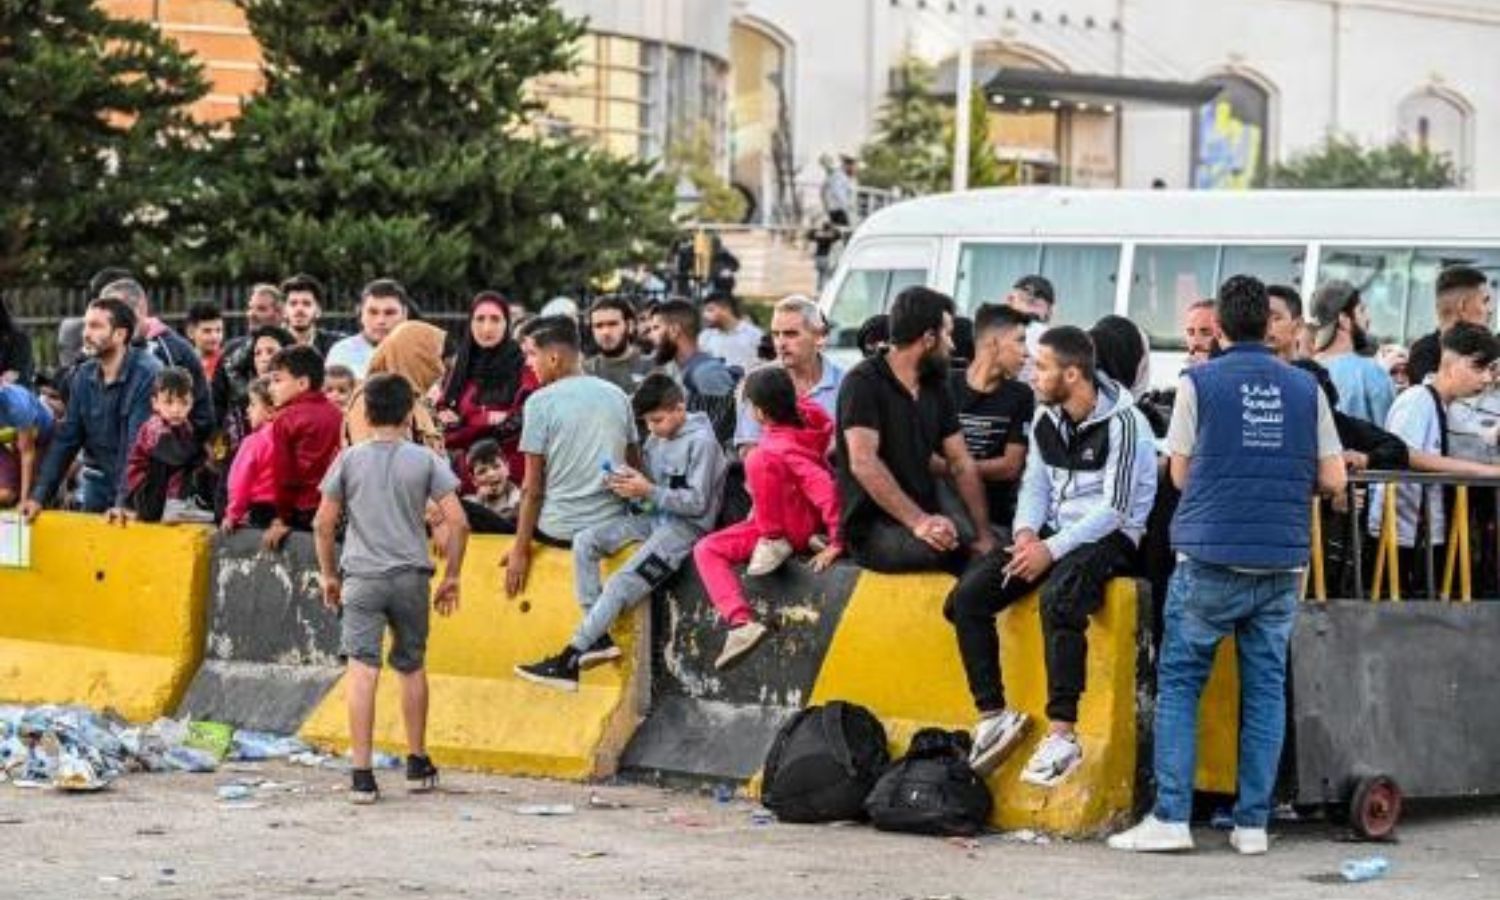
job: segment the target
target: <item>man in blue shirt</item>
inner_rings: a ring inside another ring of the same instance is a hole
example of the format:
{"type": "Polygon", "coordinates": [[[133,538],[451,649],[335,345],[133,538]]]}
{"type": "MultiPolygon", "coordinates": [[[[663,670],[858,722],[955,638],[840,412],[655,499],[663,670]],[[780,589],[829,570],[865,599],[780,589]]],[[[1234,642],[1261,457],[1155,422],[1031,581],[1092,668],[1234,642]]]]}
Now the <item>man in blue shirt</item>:
{"type": "Polygon", "coordinates": [[[81,449],[87,452],[93,468],[84,472],[81,503],[85,511],[98,512],[124,507],[126,460],[139,429],[152,414],[151,401],[155,377],[162,367],[149,353],[130,344],[138,326],[134,314],[123,301],[103,297],[90,304],[84,318],[84,341],[92,356],[81,364],[74,375],[66,413],[45,456],[38,479],[21,510],[28,520],[34,520],[48,498],[54,494],[66,470],[81,449]]]}
{"type": "Polygon", "coordinates": [[[1317,324],[1314,346],[1315,359],[1328,370],[1339,395],[1339,412],[1383,427],[1395,398],[1394,384],[1388,372],[1367,352],[1373,349],[1369,338],[1370,316],[1358,290],[1346,281],[1332,281],[1319,288],[1315,294],[1312,306],[1314,320],[1317,324]]]}
{"type": "MultiPolygon", "coordinates": [[[[799,396],[813,400],[833,419],[837,419],[837,400],[844,372],[821,352],[826,336],[826,323],[816,304],[806,297],[794,295],[785,298],[776,304],[771,322],[771,333],[778,361],[790,374],[799,396]]],[[[750,413],[750,404],[740,401],[738,408],[738,419],[734,436],[734,445],[742,459],[760,441],[761,427],[750,413]]]]}

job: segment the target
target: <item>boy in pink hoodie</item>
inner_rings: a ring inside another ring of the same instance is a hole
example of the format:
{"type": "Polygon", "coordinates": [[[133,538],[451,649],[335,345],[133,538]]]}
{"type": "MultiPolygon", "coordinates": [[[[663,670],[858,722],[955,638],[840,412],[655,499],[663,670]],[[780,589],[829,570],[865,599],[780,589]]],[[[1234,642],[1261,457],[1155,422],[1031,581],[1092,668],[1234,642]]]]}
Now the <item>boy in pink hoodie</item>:
{"type": "Polygon", "coordinates": [[[815,545],[815,535],[827,535],[827,542],[810,561],[814,571],[823,571],[844,551],[838,527],[840,508],[836,482],[825,456],[835,424],[814,401],[798,398],[791,376],[780,366],[768,366],[751,372],[744,381],[744,397],[764,431],[760,442],[745,460],[746,483],[754,507],[748,519],[707,536],[694,549],[695,565],[715,607],[731,627],[715,667],[724,669],[754,649],[766,635],[766,627],[755,620],[733,566],[748,561],[747,575],[760,576],[772,573],[793,554],[815,545]]]}

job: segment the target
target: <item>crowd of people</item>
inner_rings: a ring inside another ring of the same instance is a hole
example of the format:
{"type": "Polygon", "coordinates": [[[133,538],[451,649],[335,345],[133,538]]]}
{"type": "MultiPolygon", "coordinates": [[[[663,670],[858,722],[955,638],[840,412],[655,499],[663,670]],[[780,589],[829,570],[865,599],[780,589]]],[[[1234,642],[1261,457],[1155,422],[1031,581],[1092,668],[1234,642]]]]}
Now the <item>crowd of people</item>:
{"type": "MultiPolygon", "coordinates": [[[[535,544],[571,548],[580,625],[556,654],[516,667],[522,679],[576,691],[581,671],[621,656],[608,631],[620,615],[666,583],[691,557],[726,631],[717,666],[731,667],[764,642],[769,628],[746,599],[739,575],[767,576],[801,553],[820,571],[844,556],[872,571],[947,571],[957,579],[942,612],[951,624],[977,714],[971,763],[983,775],[995,770],[1034,723],[1006,702],[995,616],[1017,600],[1038,592],[1048,694],[1045,733],[1021,778],[1046,789],[1070,777],[1087,753],[1076,727],[1086,682],[1087,630],[1113,576],[1144,573],[1162,598],[1155,764],[1159,796],[1151,817],[1111,843],[1129,850],[1187,849],[1198,701],[1219,640],[1238,637],[1243,698],[1235,847],[1262,853],[1284,726],[1287,643],[1310,547],[1312,498],[1345,510],[1347,472],[1375,468],[1500,477],[1500,468],[1454,453],[1448,437],[1458,431],[1494,444],[1481,404],[1499,354],[1486,275],[1452,267],[1437,279],[1437,330],[1405,352],[1371,347],[1368,312],[1357,288],[1341,281],[1320,286],[1307,311],[1296,290],[1237,275],[1182,316],[1188,362],[1174,391],[1152,391],[1147,338],[1131,320],[1109,315],[1089,329],[1049,325],[1060,299],[1047,279],[1029,275],[965,318],[945,294],[914,286],[858,331],[865,359],[846,371],[825,353],[830,327],[815,301],[793,295],[775,304],[763,333],[729,295],[637,305],[606,295],[579,312],[530,316],[495,291],[476,295],[458,338],[414,318],[411,298],[395,279],[376,279],[360,292],[357,334],[340,336],[320,326],[325,292],[306,274],[254,288],[246,300],[246,335],[226,342],[223,313],[203,304],[189,311],[183,336],[152,315],[146,290],[125,272],[101,273],[75,337],[63,332],[63,369],[38,377],[9,320],[0,317],[0,499],[33,520],[47,508],[74,508],[122,521],[216,521],[225,532],[252,526],[273,549],[295,530],[314,530],[328,603],[344,607],[343,649],[360,675],[351,694],[356,799],[375,799],[368,744],[383,629],[390,628],[406,713],[424,719],[429,547],[440,548],[448,566],[434,599],[439,613],[455,609],[467,534],[515,534],[503,563],[508,596],[526,589],[535,544]],[[630,546],[629,558],[604,578],[602,560],[630,546]]],[[[1401,486],[1395,507],[1403,552],[1445,543],[1443,490],[1401,486]]],[[[423,786],[436,777],[415,730],[407,778],[423,786]]],[[[1381,532],[1381,487],[1366,501],[1368,534],[1381,532]]]]}

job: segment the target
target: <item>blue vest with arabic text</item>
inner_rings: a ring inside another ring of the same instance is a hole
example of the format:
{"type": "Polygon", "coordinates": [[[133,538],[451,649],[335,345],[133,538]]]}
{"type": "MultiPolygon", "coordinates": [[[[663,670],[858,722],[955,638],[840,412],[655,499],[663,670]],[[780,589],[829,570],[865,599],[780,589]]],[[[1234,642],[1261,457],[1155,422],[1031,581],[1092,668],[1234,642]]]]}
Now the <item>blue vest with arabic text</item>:
{"type": "Polygon", "coordinates": [[[1286,570],[1305,566],[1309,558],[1311,498],[1316,484],[1318,449],[1318,386],[1313,376],[1277,360],[1265,346],[1243,344],[1230,347],[1221,357],[1187,370],[1196,392],[1198,427],[1187,487],[1172,523],[1173,548],[1201,562],[1231,567],[1286,570]]]}

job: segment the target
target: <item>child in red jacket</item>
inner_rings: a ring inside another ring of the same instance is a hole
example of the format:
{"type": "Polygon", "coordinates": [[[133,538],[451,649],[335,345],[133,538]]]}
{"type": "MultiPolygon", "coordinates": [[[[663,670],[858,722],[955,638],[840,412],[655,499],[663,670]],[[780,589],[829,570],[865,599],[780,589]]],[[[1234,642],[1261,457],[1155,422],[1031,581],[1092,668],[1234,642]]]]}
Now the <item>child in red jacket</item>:
{"type": "Polygon", "coordinates": [[[139,429],[127,459],[124,506],[107,511],[110,521],[122,521],[131,516],[145,522],[161,522],[168,499],[181,499],[185,475],[201,464],[203,457],[202,447],[196,440],[190,419],[194,404],[192,378],[186,370],[174,367],[165,369],[157,374],[152,396],[152,415],[139,429]]]}
{"type": "Polygon", "coordinates": [[[322,358],[313,347],[298,345],[281,349],[272,360],[268,387],[277,412],[269,427],[272,446],[271,461],[275,486],[275,517],[262,535],[265,550],[277,549],[292,529],[311,530],[312,521],[321,501],[320,483],[339,451],[343,432],[343,412],[331,403],[323,393],[324,368],[322,358]]]}
{"type": "Polygon", "coordinates": [[[834,427],[831,419],[813,400],[799,399],[789,373],[779,366],[767,366],[749,373],[744,382],[744,399],[750,404],[752,415],[763,427],[763,438],[745,460],[746,484],[754,507],[749,519],[707,536],[693,550],[697,569],[714,605],[731,629],[715,666],[723,669],[754,649],[766,634],[766,627],[755,620],[733,567],[748,560],[747,574],[758,577],[773,572],[794,553],[806,551],[817,534],[827,535],[828,543],[810,560],[813,571],[824,571],[843,551],[838,527],[840,508],[836,482],[825,456],[834,427]]]}

